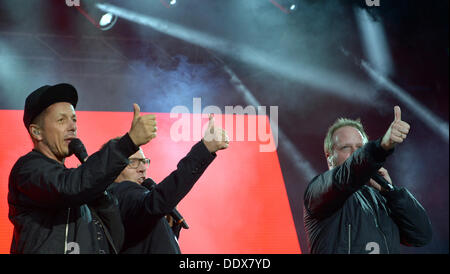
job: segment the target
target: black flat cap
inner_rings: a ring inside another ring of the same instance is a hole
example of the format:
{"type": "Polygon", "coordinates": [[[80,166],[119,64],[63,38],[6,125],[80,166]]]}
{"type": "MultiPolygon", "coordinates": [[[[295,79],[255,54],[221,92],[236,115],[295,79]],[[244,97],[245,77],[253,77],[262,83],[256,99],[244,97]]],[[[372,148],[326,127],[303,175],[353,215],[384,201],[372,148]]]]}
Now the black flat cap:
{"type": "Polygon", "coordinates": [[[78,99],[78,95],[76,89],[72,85],[64,83],[60,83],[52,86],[48,85],[43,86],[32,92],[26,99],[25,103],[23,120],[26,128],[28,131],[29,126],[33,120],[37,116],[48,107],[53,104],[59,102],[67,102],[73,105],[75,109],[78,99]]]}

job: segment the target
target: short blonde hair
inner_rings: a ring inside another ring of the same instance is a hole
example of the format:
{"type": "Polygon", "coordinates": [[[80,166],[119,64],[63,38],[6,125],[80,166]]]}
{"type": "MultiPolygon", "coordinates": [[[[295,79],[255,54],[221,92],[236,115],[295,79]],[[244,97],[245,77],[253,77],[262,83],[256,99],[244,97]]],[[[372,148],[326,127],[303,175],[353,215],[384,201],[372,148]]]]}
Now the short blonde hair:
{"type": "Polygon", "coordinates": [[[367,142],[369,137],[368,136],[364,130],[364,128],[359,118],[355,120],[350,119],[346,118],[338,118],[329,128],[327,132],[326,136],[324,140],[324,148],[325,156],[327,153],[331,154],[334,146],[334,143],[332,138],[335,131],[342,127],[349,126],[356,128],[362,135],[363,137],[363,145],[367,142]]]}

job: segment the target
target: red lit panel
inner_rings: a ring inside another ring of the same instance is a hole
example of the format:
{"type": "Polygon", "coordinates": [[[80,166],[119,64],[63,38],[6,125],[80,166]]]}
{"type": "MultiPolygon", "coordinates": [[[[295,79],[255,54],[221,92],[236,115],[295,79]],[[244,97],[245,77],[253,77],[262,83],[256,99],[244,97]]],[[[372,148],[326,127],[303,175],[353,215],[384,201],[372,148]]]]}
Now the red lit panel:
{"type": "MultiPolygon", "coordinates": [[[[255,140],[230,141],[230,148],[218,152],[216,158],[190,192],[178,205],[178,209],[188,222],[190,229],[181,231],[179,243],[183,253],[301,253],[276,150],[272,152],[259,152],[262,142],[255,140]]],[[[7,198],[9,173],[16,160],[31,150],[32,143],[22,123],[23,111],[13,110],[0,110],[0,253],[9,253],[13,227],[8,218],[8,209],[7,198]]],[[[174,142],[170,135],[170,130],[175,122],[181,123],[180,117],[171,119],[169,113],[157,113],[158,137],[142,147],[147,157],[152,159],[147,175],[158,182],[175,169],[178,161],[188,153],[190,149],[198,140],[192,139],[196,134],[191,133],[190,141],[174,142]]],[[[109,139],[122,135],[129,130],[134,113],[77,111],[78,123],[78,136],[84,143],[89,154],[95,152],[109,139]]],[[[193,129],[195,120],[200,116],[185,114],[190,116],[185,122],[187,128],[193,129]]],[[[74,156],[66,160],[66,166],[75,168],[79,162],[74,156]]],[[[236,134],[234,125],[225,124],[225,129],[236,134]]],[[[215,121],[220,124],[225,115],[215,115],[215,121]]],[[[207,124],[208,119],[205,114],[201,120],[202,125],[207,124]]],[[[244,116],[246,130],[248,116],[244,116]]],[[[269,122],[266,116],[265,123],[268,128],[269,122]]]]}

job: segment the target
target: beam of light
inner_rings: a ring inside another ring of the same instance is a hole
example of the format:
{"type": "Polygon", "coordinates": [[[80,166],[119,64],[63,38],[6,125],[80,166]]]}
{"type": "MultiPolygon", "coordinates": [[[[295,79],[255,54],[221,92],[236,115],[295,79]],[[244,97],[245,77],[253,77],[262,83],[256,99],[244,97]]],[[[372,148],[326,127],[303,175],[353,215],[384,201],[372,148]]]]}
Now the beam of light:
{"type": "MultiPolygon", "coordinates": [[[[283,152],[290,161],[293,166],[293,168],[299,175],[299,177],[302,176],[306,186],[318,173],[312,166],[310,162],[306,159],[289,138],[283,131],[283,130],[276,125],[277,132],[273,131],[273,135],[278,134],[277,140],[283,140],[278,143],[278,150],[283,152]]],[[[255,97],[252,93],[242,82],[234,72],[219,58],[215,56],[224,66],[224,70],[230,77],[230,82],[235,88],[243,97],[247,104],[255,106],[261,105],[259,101],[255,97]]],[[[300,245],[303,248],[302,242],[305,237],[304,232],[300,232],[301,234],[297,237],[299,237],[300,245]]],[[[290,206],[293,214],[299,214],[294,210],[294,206],[290,206]]],[[[274,127],[271,120],[271,129],[275,128],[274,127]]]]}
{"type": "Polygon", "coordinates": [[[0,85],[1,99],[3,99],[2,105],[7,106],[11,103],[15,101],[19,97],[23,95],[18,92],[22,90],[21,89],[24,77],[21,73],[26,69],[26,61],[21,60],[20,55],[14,48],[7,44],[7,41],[3,42],[3,39],[0,34],[0,57],[2,61],[0,63],[0,85]]]}
{"type": "Polygon", "coordinates": [[[375,21],[369,15],[365,9],[359,9],[355,9],[355,13],[362,37],[366,55],[369,62],[362,61],[361,65],[366,71],[377,83],[381,85],[389,91],[396,97],[407,105],[409,109],[415,112],[417,116],[421,118],[425,123],[442,137],[448,144],[449,134],[449,128],[448,124],[435,115],[429,110],[417,101],[404,90],[399,87],[388,79],[388,76],[392,74],[393,68],[393,64],[388,45],[381,21],[375,21]]]}
{"type": "MultiPolygon", "coordinates": [[[[273,137],[277,140],[284,140],[279,143],[279,148],[283,149],[285,153],[294,165],[303,175],[306,181],[309,182],[312,178],[318,174],[315,169],[311,166],[310,162],[297,150],[295,146],[292,142],[278,125],[274,125],[270,119],[271,123],[271,127],[274,135],[279,135],[273,137]]],[[[227,66],[222,62],[224,66],[224,70],[230,77],[230,82],[235,88],[243,97],[247,104],[252,105],[256,107],[261,105],[259,101],[255,97],[252,93],[242,82],[234,72],[227,66]]]]}
{"type": "Polygon", "coordinates": [[[270,0],[270,1],[273,5],[279,9],[284,13],[289,14],[294,11],[297,10],[297,6],[296,2],[292,0],[288,1],[272,0],[270,0]],[[279,3],[280,2],[282,3],[279,3]]]}
{"type": "Polygon", "coordinates": [[[369,63],[365,61],[361,61],[361,66],[369,75],[374,81],[385,89],[390,92],[407,106],[409,110],[415,113],[418,118],[419,118],[434,131],[439,135],[448,143],[449,141],[449,127],[448,122],[446,122],[441,119],[416,100],[405,91],[390,80],[381,73],[377,72],[369,63]]]}
{"type": "Polygon", "coordinates": [[[286,8],[281,5],[276,1],[275,0],[271,0],[269,1],[283,12],[287,14],[289,14],[289,12],[286,8]]]}
{"type": "Polygon", "coordinates": [[[338,71],[331,71],[293,62],[289,59],[277,57],[266,52],[217,37],[157,18],[141,14],[112,5],[98,3],[97,6],[102,11],[112,13],[123,19],[131,21],[151,28],[155,30],[188,42],[202,47],[210,49],[233,58],[247,63],[259,68],[303,84],[309,86],[317,88],[319,92],[326,92],[353,101],[375,106],[381,103],[375,99],[376,93],[373,87],[357,79],[340,74],[338,71]]]}
{"type": "Polygon", "coordinates": [[[365,54],[369,61],[375,69],[377,71],[388,77],[393,71],[393,65],[385,33],[381,21],[375,21],[369,15],[365,9],[357,8],[359,9],[355,9],[355,14],[359,28],[362,40],[364,47],[365,54]]]}
{"type": "Polygon", "coordinates": [[[75,7],[88,21],[92,23],[95,27],[100,28],[100,27],[99,23],[95,20],[82,8],[80,7],[82,6],[75,6],[75,7]]]}

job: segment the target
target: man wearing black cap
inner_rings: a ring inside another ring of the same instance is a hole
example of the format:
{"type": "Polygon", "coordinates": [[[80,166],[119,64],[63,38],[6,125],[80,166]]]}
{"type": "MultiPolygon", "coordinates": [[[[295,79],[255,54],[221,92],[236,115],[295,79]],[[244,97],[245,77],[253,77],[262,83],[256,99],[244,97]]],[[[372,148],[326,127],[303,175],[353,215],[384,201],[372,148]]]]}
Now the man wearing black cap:
{"type": "Polygon", "coordinates": [[[78,168],[69,169],[64,166],[64,159],[70,155],[69,144],[76,137],[77,131],[75,108],[78,101],[77,91],[70,84],[59,84],[52,86],[44,86],[31,93],[26,99],[23,120],[34,146],[32,151],[18,159],[10,172],[8,197],[9,209],[9,219],[15,225],[10,253],[116,253],[120,250],[123,240],[123,228],[117,206],[113,198],[104,191],[128,164],[128,157],[138,151],[139,147],[156,137],[156,121],[154,115],[140,115],[139,105],[134,104],[134,114],[130,131],[117,141],[111,141],[99,151],[93,154],[78,168]]]}

